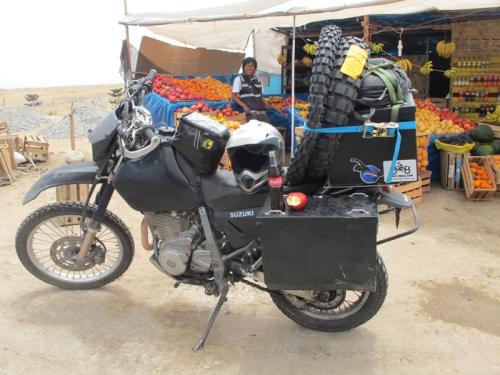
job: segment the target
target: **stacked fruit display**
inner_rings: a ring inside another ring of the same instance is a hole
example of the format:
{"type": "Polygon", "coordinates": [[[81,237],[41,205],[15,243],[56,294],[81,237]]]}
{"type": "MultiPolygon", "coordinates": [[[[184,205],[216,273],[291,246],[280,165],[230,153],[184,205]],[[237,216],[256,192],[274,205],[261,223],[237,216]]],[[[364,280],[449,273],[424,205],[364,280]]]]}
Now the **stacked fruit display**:
{"type": "Polygon", "coordinates": [[[491,180],[486,167],[479,164],[475,162],[470,162],[470,171],[472,175],[473,179],[473,184],[474,188],[479,189],[492,189],[495,183],[491,180]]]}
{"type": "MultiPolygon", "coordinates": [[[[272,96],[265,99],[266,104],[273,107],[277,109],[283,113],[286,113],[286,107],[291,107],[291,97],[285,98],[285,99],[279,96],[272,96]]],[[[295,98],[295,108],[300,109],[301,112],[307,110],[307,102],[299,99],[295,98]]],[[[303,118],[307,117],[307,113],[305,113],[305,117],[301,115],[303,118]]]]}
{"type": "Polygon", "coordinates": [[[485,156],[497,154],[500,154],[500,139],[495,139],[494,134],[491,128],[488,125],[482,124],[475,129],[470,133],[475,143],[474,147],[471,151],[471,154],[477,156],[485,156]]]}
{"type": "Polygon", "coordinates": [[[418,172],[422,173],[426,171],[427,170],[428,162],[428,153],[427,149],[429,144],[429,139],[427,135],[417,135],[417,158],[418,172]]]}
{"type": "Polygon", "coordinates": [[[207,100],[215,101],[218,100],[229,100],[231,97],[231,87],[227,84],[225,84],[210,76],[203,78],[199,77],[184,79],[159,74],[153,79],[152,91],[165,98],[173,103],[180,101],[207,100]]]}
{"type": "Polygon", "coordinates": [[[416,100],[417,111],[416,114],[417,130],[424,133],[429,134],[457,133],[465,131],[469,131],[475,128],[474,122],[468,119],[462,119],[455,113],[446,108],[439,108],[429,100],[425,100],[416,100]]]}
{"type": "Polygon", "coordinates": [[[181,113],[204,112],[213,112],[217,116],[227,118],[225,117],[230,117],[240,115],[240,113],[232,107],[229,103],[221,109],[219,108],[215,109],[207,103],[198,102],[190,106],[185,106],[179,108],[175,111],[181,113]]]}

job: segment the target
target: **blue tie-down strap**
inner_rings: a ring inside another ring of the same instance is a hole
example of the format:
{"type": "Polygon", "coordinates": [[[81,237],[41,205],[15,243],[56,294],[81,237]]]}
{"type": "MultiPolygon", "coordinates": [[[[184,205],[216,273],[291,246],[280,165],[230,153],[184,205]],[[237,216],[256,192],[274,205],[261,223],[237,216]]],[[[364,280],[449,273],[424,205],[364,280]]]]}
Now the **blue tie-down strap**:
{"type": "MultiPolygon", "coordinates": [[[[387,179],[387,183],[391,183],[394,174],[394,170],[398,159],[401,145],[401,135],[400,130],[416,130],[416,121],[407,121],[405,122],[399,122],[397,127],[388,128],[388,136],[394,136],[395,134],[396,140],[392,160],[387,179]]],[[[357,133],[365,133],[371,134],[376,127],[375,125],[371,126],[369,124],[335,127],[315,129],[316,128],[309,128],[306,122],[303,127],[305,131],[309,131],[321,134],[334,134],[357,133]]]]}

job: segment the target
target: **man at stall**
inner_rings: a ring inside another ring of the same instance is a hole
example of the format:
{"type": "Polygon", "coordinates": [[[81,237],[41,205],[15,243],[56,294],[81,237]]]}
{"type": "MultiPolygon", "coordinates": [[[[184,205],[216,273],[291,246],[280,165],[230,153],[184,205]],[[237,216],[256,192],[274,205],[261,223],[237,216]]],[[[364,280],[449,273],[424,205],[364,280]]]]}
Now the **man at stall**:
{"type": "Polygon", "coordinates": [[[257,62],[255,58],[251,57],[247,57],[242,62],[242,73],[236,77],[233,83],[232,96],[232,100],[242,107],[247,116],[247,120],[255,119],[260,121],[269,122],[266,113],[266,106],[263,97],[263,87],[261,78],[256,74],[257,66],[257,62]]]}

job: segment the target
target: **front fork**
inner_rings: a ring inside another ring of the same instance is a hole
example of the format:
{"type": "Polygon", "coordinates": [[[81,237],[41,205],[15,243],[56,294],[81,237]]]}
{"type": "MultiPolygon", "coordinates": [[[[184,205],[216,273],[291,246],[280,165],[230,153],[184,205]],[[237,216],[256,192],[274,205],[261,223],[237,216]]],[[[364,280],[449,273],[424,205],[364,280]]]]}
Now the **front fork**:
{"type": "Polygon", "coordinates": [[[89,251],[91,246],[94,242],[97,234],[99,231],[106,212],[108,206],[114,191],[114,187],[111,183],[107,182],[101,188],[100,193],[98,196],[97,208],[87,226],[86,230],[85,235],[81,244],[79,252],[79,259],[83,261],[87,259],[89,251]]]}

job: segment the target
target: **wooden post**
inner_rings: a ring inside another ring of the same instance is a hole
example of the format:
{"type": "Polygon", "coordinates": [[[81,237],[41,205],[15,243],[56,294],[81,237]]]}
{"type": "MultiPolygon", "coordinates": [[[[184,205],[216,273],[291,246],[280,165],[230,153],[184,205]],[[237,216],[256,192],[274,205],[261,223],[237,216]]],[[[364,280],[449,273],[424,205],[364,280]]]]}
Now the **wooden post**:
{"type": "Polygon", "coordinates": [[[364,16],[363,25],[364,39],[367,44],[370,40],[369,22],[369,16],[364,16]]]}
{"type": "Polygon", "coordinates": [[[71,111],[69,115],[68,114],[69,119],[70,131],[70,140],[71,150],[75,150],[76,149],[75,138],[75,128],[73,114],[73,102],[71,105],[71,111]]]}

